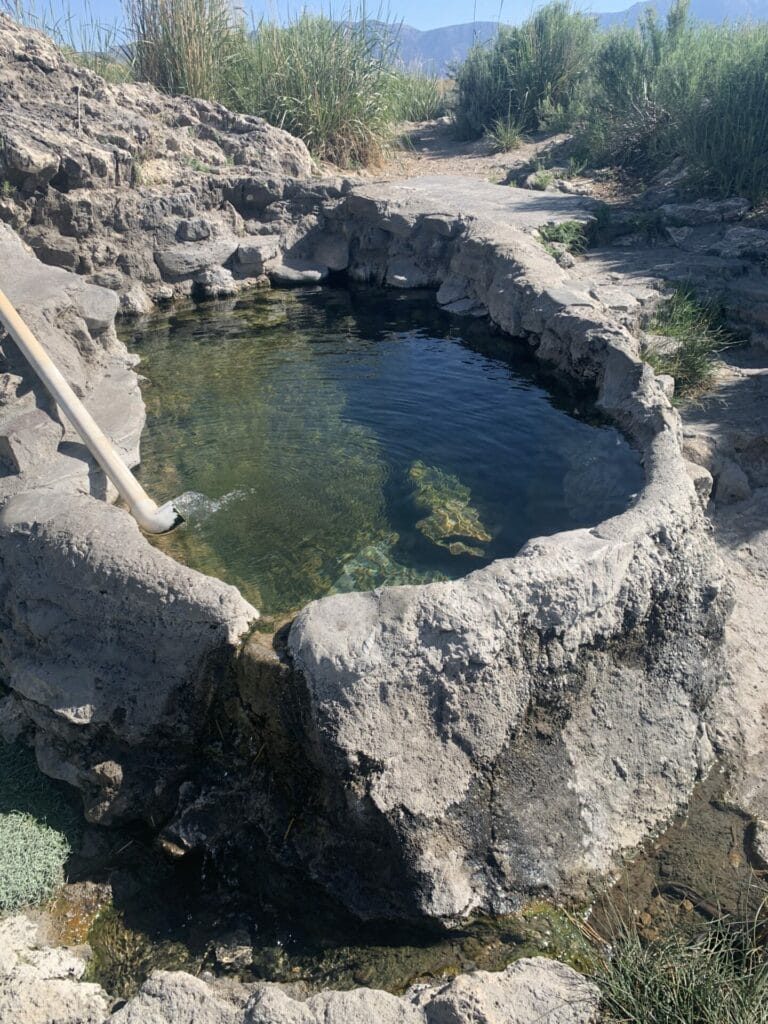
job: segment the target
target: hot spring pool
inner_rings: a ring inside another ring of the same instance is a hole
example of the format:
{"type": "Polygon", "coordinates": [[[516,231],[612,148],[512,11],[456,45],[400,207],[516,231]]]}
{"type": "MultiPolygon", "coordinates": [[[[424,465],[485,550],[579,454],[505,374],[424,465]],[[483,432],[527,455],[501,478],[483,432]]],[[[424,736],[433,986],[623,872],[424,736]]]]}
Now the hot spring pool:
{"type": "Polygon", "coordinates": [[[179,561],[235,584],[261,611],[278,616],[328,593],[459,577],[500,557],[512,556],[531,537],[594,524],[625,509],[644,482],[639,459],[619,432],[598,415],[585,396],[568,389],[542,370],[524,345],[494,333],[488,322],[454,318],[438,310],[431,293],[321,288],[253,293],[235,303],[208,304],[131,326],[123,339],[140,354],[148,421],[142,441],[141,482],[158,502],[184,494],[185,525],[156,542],[179,561]]]}

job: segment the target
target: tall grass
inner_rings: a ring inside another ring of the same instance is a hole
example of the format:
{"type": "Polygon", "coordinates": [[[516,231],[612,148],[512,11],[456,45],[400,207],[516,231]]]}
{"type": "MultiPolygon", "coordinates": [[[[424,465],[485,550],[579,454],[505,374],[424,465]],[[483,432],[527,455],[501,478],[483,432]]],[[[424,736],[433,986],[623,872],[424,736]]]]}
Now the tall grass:
{"type": "Polygon", "coordinates": [[[447,115],[450,108],[450,92],[451,84],[449,80],[415,69],[409,70],[396,70],[393,75],[392,86],[392,114],[397,121],[428,121],[447,115]]]}
{"type": "Polygon", "coordinates": [[[138,79],[151,82],[160,89],[172,95],[184,94],[208,100],[219,100],[225,90],[228,76],[233,73],[237,61],[238,35],[232,20],[232,10],[229,0],[126,0],[125,11],[129,35],[133,42],[134,72],[138,79]]]}
{"type": "Polygon", "coordinates": [[[392,66],[390,37],[364,21],[340,22],[323,15],[304,13],[286,27],[264,20],[253,35],[240,34],[236,59],[232,61],[228,84],[223,99],[238,110],[262,116],[272,123],[303,139],[314,156],[345,166],[377,164],[390,143],[393,126],[393,95],[396,77],[392,66]]]}
{"type": "Polygon", "coordinates": [[[475,45],[456,73],[456,124],[458,133],[465,138],[477,137],[499,121],[516,124],[522,131],[538,129],[549,118],[568,111],[574,104],[589,72],[597,38],[596,19],[572,9],[567,0],[555,0],[538,11],[519,27],[502,27],[491,46],[475,45]]]}
{"type": "Polygon", "coordinates": [[[686,936],[678,931],[656,941],[644,942],[633,929],[626,928],[615,938],[612,957],[597,971],[595,978],[602,990],[603,1018],[607,1024],[768,1024],[768,962],[765,949],[764,923],[756,920],[742,924],[725,920],[712,923],[697,936],[686,936]]]}

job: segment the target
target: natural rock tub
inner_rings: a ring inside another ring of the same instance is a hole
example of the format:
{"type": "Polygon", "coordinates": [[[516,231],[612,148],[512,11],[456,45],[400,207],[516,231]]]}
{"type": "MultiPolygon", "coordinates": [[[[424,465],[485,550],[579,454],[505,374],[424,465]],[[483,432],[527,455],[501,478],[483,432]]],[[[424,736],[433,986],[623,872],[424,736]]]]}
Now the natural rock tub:
{"type": "Polygon", "coordinates": [[[643,485],[639,459],[616,429],[590,405],[588,394],[544,374],[524,342],[503,338],[484,321],[454,318],[436,309],[433,294],[339,287],[259,292],[235,302],[206,305],[127,328],[125,342],[141,356],[148,415],[139,477],[150,493],[172,497],[188,491],[180,502],[187,524],[158,540],[159,546],[181,562],[233,582],[262,613],[283,615],[329,593],[458,578],[497,559],[514,555],[530,537],[595,524],[625,510],[643,485]]]}

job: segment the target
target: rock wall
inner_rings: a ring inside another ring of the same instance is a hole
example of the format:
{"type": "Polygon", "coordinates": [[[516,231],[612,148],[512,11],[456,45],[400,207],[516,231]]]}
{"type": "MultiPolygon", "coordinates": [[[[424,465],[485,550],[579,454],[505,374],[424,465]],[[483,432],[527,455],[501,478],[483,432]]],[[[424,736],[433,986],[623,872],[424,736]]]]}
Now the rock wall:
{"type": "MultiPolygon", "coordinates": [[[[31,374],[15,344],[0,331],[0,626],[0,730],[12,735],[21,731],[34,743],[41,769],[80,788],[89,818],[95,821],[168,815],[175,805],[178,785],[187,777],[214,688],[225,676],[241,636],[259,615],[233,587],[183,567],[148,544],[129,514],[103,501],[115,493],[55,404],[31,374]]],[[[65,271],[43,266],[6,225],[0,225],[0,283],[129,465],[137,465],[144,408],[131,358],[114,333],[117,296],[65,271]]]]}
{"type": "Polygon", "coordinates": [[[280,214],[280,201],[297,180],[308,178],[313,166],[305,144],[259,118],[236,115],[219,105],[185,97],[169,98],[146,84],[107,85],[99,76],[73,64],[41,33],[21,27],[0,13],[0,219],[15,229],[46,264],[70,270],[119,293],[122,311],[139,314],[181,295],[225,296],[262,278],[265,262],[276,259],[287,226],[280,214]]]}

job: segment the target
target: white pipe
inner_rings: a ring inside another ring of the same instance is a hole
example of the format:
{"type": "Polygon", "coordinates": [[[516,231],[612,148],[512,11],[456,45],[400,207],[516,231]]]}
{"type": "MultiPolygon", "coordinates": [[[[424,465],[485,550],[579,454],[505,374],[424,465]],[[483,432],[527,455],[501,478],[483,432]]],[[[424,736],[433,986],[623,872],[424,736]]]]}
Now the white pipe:
{"type": "Polygon", "coordinates": [[[141,528],[147,532],[155,534],[167,532],[183,521],[181,516],[170,501],[159,507],[148,495],[114,449],[111,443],[81,402],[42,346],[32,333],[5,294],[0,289],[0,320],[42,382],[75,428],[93,456],[115,486],[141,528]]]}

